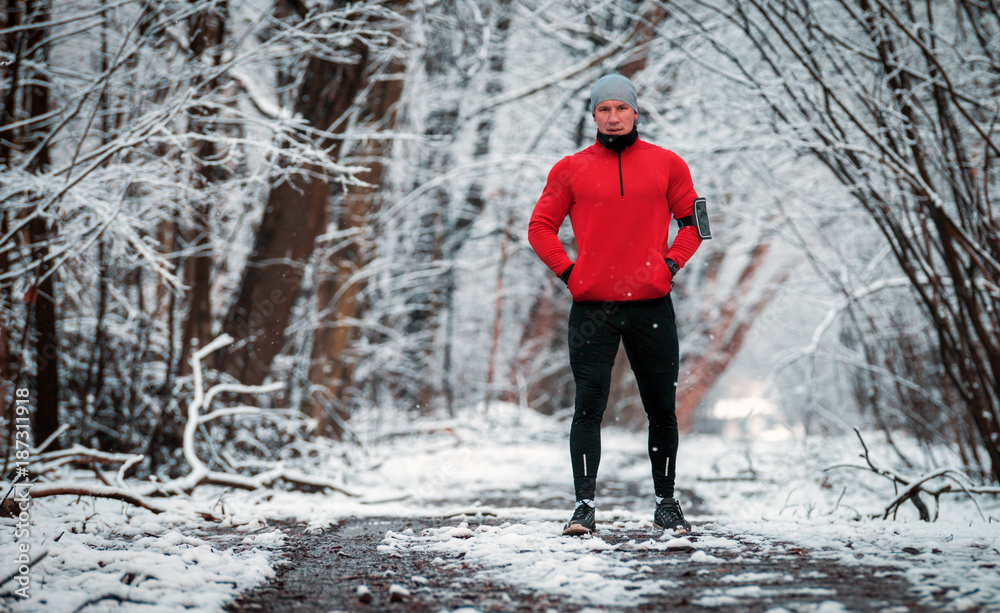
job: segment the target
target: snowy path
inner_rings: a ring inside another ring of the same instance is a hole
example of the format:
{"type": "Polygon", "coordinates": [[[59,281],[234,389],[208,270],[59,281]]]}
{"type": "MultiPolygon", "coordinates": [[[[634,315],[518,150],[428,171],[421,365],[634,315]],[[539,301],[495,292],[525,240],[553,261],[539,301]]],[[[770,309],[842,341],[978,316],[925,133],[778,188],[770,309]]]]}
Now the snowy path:
{"type": "Polygon", "coordinates": [[[548,424],[519,424],[519,431],[459,432],[457,445],[439,445],[400,454],[409,442],[387,449],[377,471],[387,489],[371,491],[371,499],[405,496],[404,501],[341,506],[333,520],[326,505],[296,514],[307,522],[292,530],[286,543],[299,543],[272,585],[248,594],[234,610],[306,611],[357,610],[450,611],[465,607],[482,611],[748,611],[836,613],[842,611],[1000,611],[999,535],[997,523],[959,521],[926,524],[905,516],[895,521],[855,521],[863,504],[879,504],[884,498],[862,482],[841,490],[841,482],[820,469],[840,458],[813,455],[808,445],[774,443],[763,453],[719,439],[694,437],[681,442],[687,477],[680,495],[696,533],[684,539],[660,534],[651,527],[652,500],[642,434],[606,429],[598,512],[598,537],[566,538],[558,534],[572,507],[564,436],[548,424]],[[358,586],[373,596],[370,606],[358,602],[358,586]],[[390,588],[400,594],[408,592],[399,602],[390,601],[390,588]]]}
{"type": "MultiPolygon", "coordinates": [[[[572,506],[565,422],[514,408],[485,422],[480,413],[444,422],[414,421],[410,432],[376,429],[365,446],[330,459],[329,476],[341,475],[358,497],[275,491],[237,492],[201,487],[191,501],[178,499],[172,512],[157,516],[117,502],[69,498],[40,500],[32,510],[32,546],[48,554],[32,570],[33,597],[25,601],[0,592],[0,611],[169,613],[180,609],[216,613],[228,606],[231,611],[494,611],[756,611],[804,613],[938,611],[1000,612],[1000,502],[981,499],[981,509],[957,498],[942,500],[939,522],[924,523],[907,507],[893,520],[868,520],[893,497],[892,488],[865,471],[823,471],[830,465],[857,460],[854,435],[792,441],[735,441],[705,436],[682,437],[679,467],[679,496],[696,533],[680,540],[651,529],[652,494],[643,433],[606,427],[598,500],[598,537],[569,539],[558,534],[572,506]],[[197,519],[195,508],[208,508],[226,517],[221,525],[197,519]],[[359,585],[371,592],[371,604],[359,601],[359,585]]],[[[0,537],[0,561],[14,562],[16,542],[0,537]]],[[[890,457],[871,436],[869,447],[882,458],[890,457]]],[[[0,518],[8,537],[16,520],[0,518]]]]}
{"type": "MultiPolygon", "coordinates": [[[[301,527],[290,529],[288,559],[275,581],[246,595],[229,611],[329,611],[333,610],[448,611],[469,607],[481,611],[694,611],[698,610],[747,611],[815,611],[918,611],[917,598],[908,592],[908,584],[897,571],[875,567],[848,567],[795,547],[698,528],[695,536],[661,539],[647,522],[626,520],[600,524],[600,537],[574,538],[558,536],[560,519],[500,519],[508,510],[496,507],[467,508],[468,515],[407,520],[392,518],[351,519],[326,534],[307,534],[301,527]],[[369,606],[358,601],[358,586],[374,598],[369,606]],[[391,590],[407,591],[400,600],[392,602],[391,590]]],[[[521,506],[509,514],[551,518],[553,510],[521,506]]]]}

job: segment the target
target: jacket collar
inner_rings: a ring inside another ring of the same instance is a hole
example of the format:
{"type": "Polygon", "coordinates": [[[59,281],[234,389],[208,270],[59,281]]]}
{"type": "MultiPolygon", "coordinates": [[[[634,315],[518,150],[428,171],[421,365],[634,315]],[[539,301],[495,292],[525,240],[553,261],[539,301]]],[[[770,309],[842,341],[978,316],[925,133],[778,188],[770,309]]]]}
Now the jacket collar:
{"type": "Polygon", "coordinates": [[[613,153],[620,154],[637,141],[638,137],[637,127],[635,125],[630,133],[620,136],[603,134],[599,130],[597,133],[597,142],[613,153]]]}

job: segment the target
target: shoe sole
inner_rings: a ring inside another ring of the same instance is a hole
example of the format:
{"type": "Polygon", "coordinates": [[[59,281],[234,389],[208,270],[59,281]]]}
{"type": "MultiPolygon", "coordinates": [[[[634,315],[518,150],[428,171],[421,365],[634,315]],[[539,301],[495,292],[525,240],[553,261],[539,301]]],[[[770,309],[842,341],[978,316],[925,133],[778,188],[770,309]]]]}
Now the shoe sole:
{"type": "MultiPolygon", "coordinates": [[[[690,534],[692,529],[682,527],[678,527],[670,529],[674,532],[678,534],[690,534]]],[[[653,527],[657,529],[665,530],[669,529],[654,523],[653,527]]]]}
{"type": "Polygon", "coordinates": [[[592,533],[594,531],[579,523],[572,523],[565,528],[562,534],[568,536],[578,536],[592,533]]]}

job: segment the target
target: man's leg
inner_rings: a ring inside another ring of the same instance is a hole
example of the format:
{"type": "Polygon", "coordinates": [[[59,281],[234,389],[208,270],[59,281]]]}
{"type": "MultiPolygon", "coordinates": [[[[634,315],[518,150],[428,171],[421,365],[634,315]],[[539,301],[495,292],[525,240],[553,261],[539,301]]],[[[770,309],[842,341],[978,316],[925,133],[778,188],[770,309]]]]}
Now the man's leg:
{"type": "Polygon", "coordinates": [[[673,498],[678,440],[678,430],[676,416],[676,385],[679,368],[679,345],[672,302],[668,296],[660,301],[637,304],[631,307],[627,328],[623,332],[623,340],[637,383],[643,405],[649,420],[648,448],[651,465],[655,494],[658,499],[673,498]]]}
{"type": "Polygon", "coordinates": [[[609,364],[590,362],[572,365],[576,387],[575,412],[570,431],[570,449],[574,479],[574,487],[577,500],[591,500],[595,499],[596,479],[601,457],[601,423],[608,399],[613,361],[609,364]]]}
{"type": "Polygon", "coordinates": [[[586,304],[574,303],[570,313],[569,328],[569,343],[570,361],[576,386],[575,411],[570,432],[570,450],[573,470],[575,494],[578,501],[595,499],[596,480],[601,454],[601,423],[608,399],[612,369],[620,340],[620,335],[609,320],[614,314],[609,314],[600,304],[586,304]]]}
{"type": "Polygon", "coordinates": [[[674,492],[676,463],[678,444],[678,431],[675,408],[676,373],[659,373],[634,370],[641,398],[649,420],[648,449],[652,470],[654,491],[657,498],[673,498],[674,492]]]}
{"type": "Polygon", "coordinates": [[[663,300],[638,304],[630,311],[629,324],[623,331],[623,341],[638,384],[641,398],[649,420],[649,449],[656,500],[653,523],[655,527],[672,530],[676,533],[689,533],[692,526],[685,520],[679,504],[673,497],[678,443],[678,431],[675,411],[676,385],[679,368],[679,347],[672,301],[668,295],[663,300]]]}

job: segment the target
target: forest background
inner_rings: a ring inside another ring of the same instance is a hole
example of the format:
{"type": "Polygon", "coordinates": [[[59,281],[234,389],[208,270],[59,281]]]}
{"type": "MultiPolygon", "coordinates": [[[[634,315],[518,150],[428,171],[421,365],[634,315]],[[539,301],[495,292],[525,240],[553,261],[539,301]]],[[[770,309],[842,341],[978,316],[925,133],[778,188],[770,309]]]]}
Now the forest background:
{"type": "MultiPolygon", "coordinates": [[[[207,383],[265,386],[251,397],[232,387],[225,400],[269,408],[270,414],[232,411],[200,434],[213,469],[251,473],[303,449],[288,444],[318,436],[352,438],[351,415],[370,410],[388,426],[476,406],[488,419],[491,403],[510,402],[548,414],[571,408],[573,391],[565,344],[569,294],[526,245],[527,220],[553,162],[592,143],[595,128],[586,109],[590,85],[601,75],[618,70],[639,87],[641,137],[678,153],[689,163],[698,193],[709,200],[714,233],[679,276],[674,291],[683,345],[678,411],[682,428],[766,436],[842,431],[858,424],[916,437],[930,448],[950,447],[976,482],[1000,482],[1000,222],[997,218],[1000,91],[1000,4],[992,0],[716,0],[576,2],[457,0],[340,3],[315,0],[5,0],[0,15],[0,405],[5,458],[14,454],[15,389],[31,389],[34,443],[143,455],[128,467],[140,475],[180,476],[189,403],[204,389],[190,362],[193,352],[225,333],[235,341],[205,359],[207,383]]],[[[639,426],[644,416],[622,353],[617,363],[608,420],[639,426]]]]}

